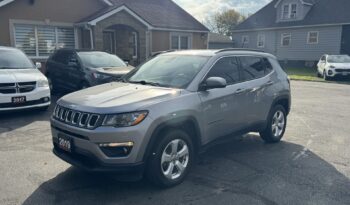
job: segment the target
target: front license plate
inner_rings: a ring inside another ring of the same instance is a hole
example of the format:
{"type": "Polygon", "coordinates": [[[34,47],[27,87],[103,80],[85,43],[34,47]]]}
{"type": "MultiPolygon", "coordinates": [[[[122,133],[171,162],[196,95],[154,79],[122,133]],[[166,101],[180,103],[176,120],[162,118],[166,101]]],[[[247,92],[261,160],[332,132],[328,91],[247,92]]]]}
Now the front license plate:
{"type": "Polygon", "coordinates": [[[21,96],[17,97],[12,97],[12,103],[15,104],[21,104],[26,102],[26,97],[24,96],[21,96]]]}
{"type": "Polygon", "coordinates": [[[64,136],[59,136],[58,138],[58,142],[59,148],[67,152],[71,152],[72,150],[73,142],[72,144],[72,139],[70,137],[64,136]]]}

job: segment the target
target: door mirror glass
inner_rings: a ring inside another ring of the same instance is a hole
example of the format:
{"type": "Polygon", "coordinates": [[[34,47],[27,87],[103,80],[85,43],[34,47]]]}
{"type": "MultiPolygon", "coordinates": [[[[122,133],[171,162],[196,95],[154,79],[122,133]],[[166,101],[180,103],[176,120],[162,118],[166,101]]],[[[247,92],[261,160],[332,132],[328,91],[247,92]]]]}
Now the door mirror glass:
{"type": "Polygon", "coordinates": [[[37,62],[36,61],[35,66],[37,69],[41,69],[42,67],[42,63],[41,62],[37,62]]]}
{"type": "Polygon", "coordinates": [[[200,86],[200,90],[207,90],[219,88],[225,88],[227,85],[227,83],[225,79],[220,77],[211,77],[209,78],[203,82],[200,86]]]}

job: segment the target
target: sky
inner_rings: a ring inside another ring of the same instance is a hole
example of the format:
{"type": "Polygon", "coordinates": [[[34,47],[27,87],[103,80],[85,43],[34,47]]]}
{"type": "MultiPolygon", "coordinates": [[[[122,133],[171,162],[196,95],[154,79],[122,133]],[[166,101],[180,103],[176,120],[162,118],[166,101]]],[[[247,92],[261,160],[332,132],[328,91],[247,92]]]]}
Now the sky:
{"type": "Polygon", "coordinates": [[[241,13],[241,14],[246,15],[255,13],[257,11],[272,0],[173,0],[183,8],[201,22],[204,22],[207,16],[222,10],[229,9],[233,8],[241,13]]]}

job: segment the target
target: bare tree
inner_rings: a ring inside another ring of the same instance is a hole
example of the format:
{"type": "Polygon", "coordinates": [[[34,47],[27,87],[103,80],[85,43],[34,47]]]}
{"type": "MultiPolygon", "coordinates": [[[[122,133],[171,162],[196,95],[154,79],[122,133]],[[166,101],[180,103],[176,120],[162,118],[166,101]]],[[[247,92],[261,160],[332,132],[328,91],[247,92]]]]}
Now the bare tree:
{"type": "Polygon", "coordinates": [[[244,20],[246,19],[246,17],[242,15],[234,9],[229,9],[231,10],[226,10],[222,12],[218,12],[206,18],[204,24],[213,32],[218,33],[229,36],[232,36],[232,32],[235,27],[244,20]]]}

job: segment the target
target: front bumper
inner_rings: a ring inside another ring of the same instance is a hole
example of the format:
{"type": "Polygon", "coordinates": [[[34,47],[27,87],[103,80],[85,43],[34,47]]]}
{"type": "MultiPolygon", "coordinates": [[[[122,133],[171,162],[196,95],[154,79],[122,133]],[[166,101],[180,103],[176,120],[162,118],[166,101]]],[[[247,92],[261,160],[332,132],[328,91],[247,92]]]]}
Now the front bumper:
{"type": "Polygon", "coordinates": [[[348,69],[344,70],[338,69],[334,69],[332,70],[328,70],[327,72],[327,76],[332,77],[346,77],[350,76],[350,70],[348,69]]]}
{"type": "Polygon", "coordinates": [[[58,157],[70,164],[86,171],[93,172],[110,172],[114,173],[132,175],[142,177],[144,170],[144,164],[143,162],[132,164],[107,164],[101,161],[88,151],[77,148],[73,151],[71,153],[60,150],[54,142],[53,153],[58,157]]]}
{"type": "Polygon", "coordinates": [[[24,109],[37,108],[49,106],[51,104],[50,99],[50,90],[47,86],[47,88],[43,87],[44,88],[37,88],[34,90],[30,92],[26,93],[6,94],[0,94],[0,111],[23,110],[21,109],[24,109]],[[26,97],[26,101],[25,103],[16,105],[12,104],[12,97],[21,97],[19,96],[24,96],[26,97]],[[49,99],[47,100],[44,99],[49,99]]]}
{"type": "Polygon", "coordinates": [[[77,127],[64,123],[53,118],[51,118],[51,126],[52,138],[55,149],[54,152],[57,156],[71,164],[77,166],[82,167],[87,170],[94,171],[117,171],[137,167],[143,163],[144,159],[144,154],[149,140],[147,133],[151,120],[146,118],[142,123],[136,126],[123,128],[107,127],[98,127],[92,130],[77,127]],[[127,142],[132,142],[133,146],[128,154],[121,156],[110,156],[101,146],[101,144],[116,143],[125,143],[127,142]],[[58,147],[58,139],[63,136],[72,140],[72,153],[61,151],[58,147]]]}

